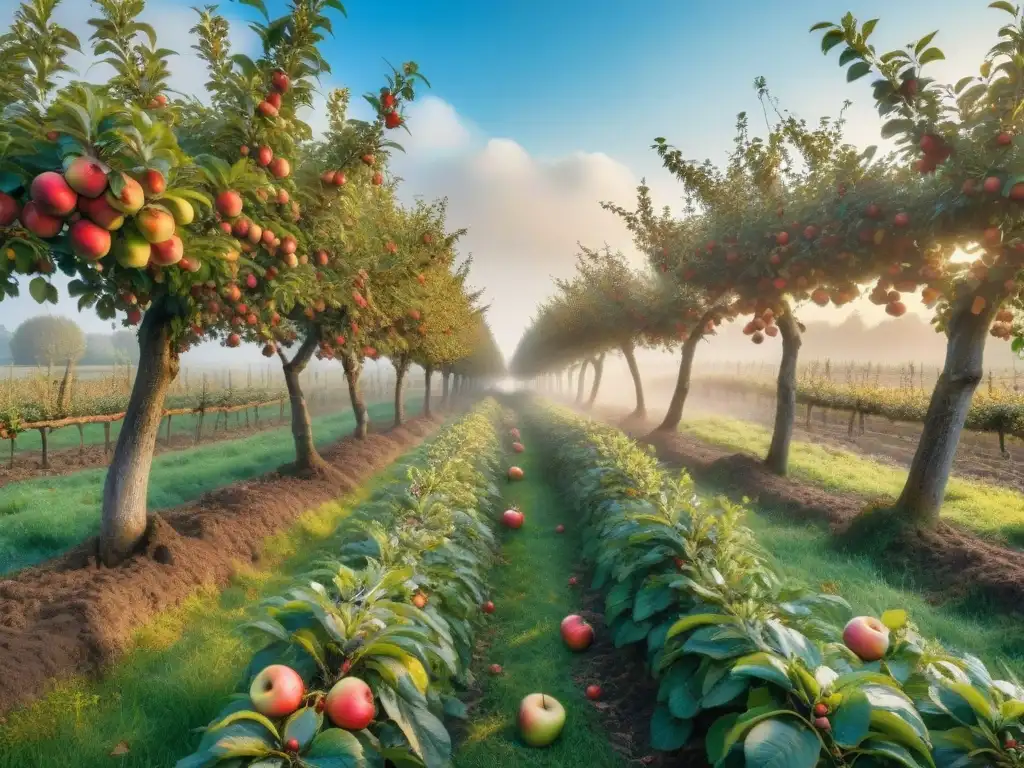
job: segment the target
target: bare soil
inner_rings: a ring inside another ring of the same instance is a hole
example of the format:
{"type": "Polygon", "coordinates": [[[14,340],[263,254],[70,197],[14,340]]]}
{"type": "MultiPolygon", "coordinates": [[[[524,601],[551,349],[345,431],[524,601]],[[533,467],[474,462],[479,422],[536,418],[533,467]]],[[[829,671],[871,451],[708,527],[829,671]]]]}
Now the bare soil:
{"type": "Polygon", "coordinates": [[[155,516],[143,550],[119,568],[101,568],[96,560],[97,542],[93,539],[57,559],[0,580],[0,679],[5,680],[7,695],[0,699],[0,715],[43,694],[50,679],[72,674],[96,674],[129,648],[134,630],[164,610],[172,608],[204,585],[224,586],[240,564],[258,562],[264,539],[287,528],[302,512],[345,495],[437,429],[440,418],[419,417],[396,429],[368,435],[363,441],[346,437],[322,453],[329,467],[313,479],[301,480],[276,472],[207,493],[195,502],[155,516]]]}
{"type": "MultiPolygon", "coordinates": [[[[809,426],[806,406],[800,405],[793,435],[798,440],[836,447],[908,469],[917,448],[923,426],[917,423],[895,422],[876,416],[866,416],[864,422],[864,434],[860,433],[859,421],[855,424],[853,437],[848,434],[850,413],[817,407],[812,409],[809,426]]],[[[953,470],[956,475],[985,481],[1014,489],[1024,493],[1024,442],[1008,436],[1005,443],[1006,453],[1001,453],[997,434],[964,430],[959,443],[953,470]]],[[[769,428],[774,424],[774,398],[716,393],[696,381],[686,404],[686,416],[703,415],[722,415],[756,423],[769,428]]]]}

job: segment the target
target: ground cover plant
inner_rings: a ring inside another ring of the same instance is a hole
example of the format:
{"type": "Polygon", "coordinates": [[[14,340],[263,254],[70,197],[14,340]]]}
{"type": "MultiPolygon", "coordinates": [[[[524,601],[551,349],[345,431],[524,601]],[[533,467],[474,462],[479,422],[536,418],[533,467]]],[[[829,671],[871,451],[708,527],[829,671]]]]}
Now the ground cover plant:
{"type": "Polygon", "coordinates": [[[1014,680],[1001,680],[969,653],[953,653],[919,634],[905,611],[897,606],[877,617],[854,617],[843,598],[785,585],[767,565],[750,531],[740,523],[741,508],[723,499],[699,503],[689,476],[668,477],[653,457],[619,432],[547,406],[537,406],[529,421],[553,443],[552,458],[587,531],[583,553],[594,569],[594,586],[606,592],[606,616],[617,646],[638,645],[645,650],[651,672],[660,680],[659,705],[651,724],[652,745],[660,749],[680,749],[696,734],[703,734],[708,761],[717,764],[809,766],[860,762],[889,765],[1016,765],[1024,711],[1024,689],[1014,680]]]}
{"type": "Polygon", "coordinates": [[[213,765],[288,765],[297,762],[313,766],[393,763],[441,768],[451,760],[451,742],[442,717],[462,715],[463,707],[452,692],[469,684],[474,631],[486,598],[486,576],[497,547],[490,521],[496,517],[500,496],[493,479],[497,470],[496,403],[492,400],[440,436],[430,447],[426,468],[410,468],[407,485],[345,522],[351,537],[336,554],[284,595],[263,602],[262,617],[248,626],[270,642],[250,662],[238,694],[209,726],[194,753],[178,762],[179,768],[213,765]],[[262,691],[276,695],[275,673],[294,685],[286,701],[266,701],[262,691]]]}

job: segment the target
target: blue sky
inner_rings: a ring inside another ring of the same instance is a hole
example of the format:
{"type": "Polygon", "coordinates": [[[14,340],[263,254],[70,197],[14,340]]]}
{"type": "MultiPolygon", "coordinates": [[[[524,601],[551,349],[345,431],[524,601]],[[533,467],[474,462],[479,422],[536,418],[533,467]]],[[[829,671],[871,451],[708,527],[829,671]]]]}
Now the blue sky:
{"type": "MultiPolygon", "coordinates": [[[[755,129],[761,125],[752,81],[762,74],[783,106],[808,119],[836,113],[844,99],[851,99],[849,138],[859,144],[873,143],[879,126],[866,80],[848,85],[834,53],[825,58],[808,26],[852,10],[859,19],[882,18],[872,40],[884,51],[935,30],[949,60],[934,65],[933,74],[948,83],[975,71],[1006,15],[987,8],[987,0],[850,0],[716,1],[704,0],[348,0],[348,19],[333,18],[336,36],[323,47],[333,71],[323,88],[346,84],[357,94],[381,87],[387,58],[394,64],[414,58],[434,86],[413,116],[409,155],[394,166],[407,181],[407,195],[450,196],[453,225],[471,228],[467,244],[475,256],[474,282],[486,289],[498,338],[509,353],[538,302],[551,291],[550,276],[566,276],[573,267],[575,242],[630,248],[629,235],[597,205],[603,198],[629,205],[638,179],[646,175],[660,203],[674,204],[679,192],[649,147],[654,136],[663,135],[693,158],[721,160],[731,143],[736,112],[750,110],[755,129]]],[[[177,88],[195,88],[204,72],[187,47],[194,14],[184,3],[148,0],[144,18],[155,24],[162,43],[183,55],[171,62],[177,88]]],[[[85,38],[91,9],[84,0],[63,0],[57,18],[85,38]]],[[[26,299],[0,305],[0,323],[12,326],[39,308],[26,299]]],[[[233,19],[255,18],[255,10],[224,0],[220,10],[233,19]]],[[[234,27],[239,48],[251,50],[255,39],[240,20],[234,27]]],[[[16,5],[12,0],[0,0],[0,19],[10,18],[16,5]]],[[[55,312],[76,316],[75,307],[62,305],[55,312]]],[[[273,12],[282,12],[284,0],[269,0],[273,12]]],[[[99,321],[76,317],[94,331],[99,321]]],[[[102,68],[93,68],[90,78],[102,77],[102,68]]]]}

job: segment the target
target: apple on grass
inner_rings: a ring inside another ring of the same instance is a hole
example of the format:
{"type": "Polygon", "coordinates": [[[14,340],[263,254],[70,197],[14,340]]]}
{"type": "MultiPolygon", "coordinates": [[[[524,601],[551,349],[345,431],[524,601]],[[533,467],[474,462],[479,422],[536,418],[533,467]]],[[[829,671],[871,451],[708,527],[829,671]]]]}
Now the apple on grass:
{"type": "Polygon", "coordinates": [[[502,518],[502,523],[507,527],[513,529],[517,529],[521,528],[525,520],[524,514],[519,510],[514,508],[510,508],[503,513],[502,518]]]}
{"type": "Polygon", "coordinates": [[[527,696],[521,701],[518,717],[519,730],[524,742],[531,747],[545,747],[554,742],[562,732],[565,722],[565,711],[562,705],[552,696],[541,693],[535,693],[527,696]]]}
{"type": "Polygon", "coordinates": [[[843,632],[843,643],[863,661],[875,661],[883,658],[889,646],[889,630],[878,618],[867,616],[859,616],[850,620],[846,625],[843,632]]]}
{"type": "Polygon", "coordinates": [[[285,665],[275,664],[265,668],[253,679],[249,693],[254,709],[267,717],[278,718],[290,715],[298,709],[305,693],[305,687],[301,676],[293,669],[285,665]]]}
{"type": "Polygon", "coordinates": [[[582,651],[588,649],[594,638],[594,628],[580,616],[573,614],[564,618],[561,623],[561,635],[567,647],[574,651],[582,651]]]}

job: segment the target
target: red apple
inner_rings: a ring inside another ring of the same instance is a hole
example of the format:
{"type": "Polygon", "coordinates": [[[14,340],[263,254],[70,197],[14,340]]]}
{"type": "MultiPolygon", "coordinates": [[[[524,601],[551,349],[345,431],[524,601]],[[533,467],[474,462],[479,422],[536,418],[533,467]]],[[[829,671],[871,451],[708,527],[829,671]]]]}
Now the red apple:
{"type": "Polygon", "coordinates": [[[155,169],[147,169],[144,173],[141,181],[141,185],[147,198],[162,194],[166,189],[166,182],[165,178],[161,172],[155,169]]]}
{"type": "Polygon", "coordinates": [[[147,205],[135,216],[135,222],[142,235],[151,243],[161,243],[167,241],[174,235],[176,225],[173,217],[167,209],[157,205],[147,205]]]}
{"type": "Polygon", "coordinates": [[[568,586],[573,587],[577,586],[579,582],[577,577],[575,576],[570,576],[568,580],[568,586]]]}
{"type": "Polygon", "coordinates": [[[591,700],[598,700],[602,694],[602,690],[600,686],[594,684],[586,687],[586,697],[591,700]]]}
{"type": "Polygon", "coordinates": [[[505,526],[512,529],[519,529],[523,524],[525,520],[525,517],[523,513],[517,509],[512,508],[505,511],[502,516],[502,521],[505,526]]]}
{"type": "Polygon", "coordinates": [[[236,190],[227,190],[220,193],[217,197],[215,203],[217,211],[223,216],[227,218],[233,218],[241,214],[243,203],[241,195],[236,190]]]}
{"type": "Polygon", "coordinates": [[[141,185],[132,177],[122,174],[121,179],[123,186],[119,194],[115,196],[112,189],[108,191],[105,197],[109,205],[115,209],[128,215],[135,215],[145,203],[145,194],[141,185]]]}
{"type": "Polygon", "coordinates": [[[561,623],[561,636],[567,647],[574,651],[582,651],[588,649],[594,638],[594,631],[591,625],[584,620],[581,616],[573,614],[565,617],[561,623]]]}
{"type": "Polygon", "coordinates": [[[113,231],[120,229],[124,223],[124,214],[112,207],[106,196],[102,196],[92,199],[80,195],[77,207],[80,212],[96,224],[108,230],[113,231]]]}
{"type": "Polygon", "coordinates": [[[301,705],[305,691],[303,680],[295,670],[285,665],[275,664],[265,668],[253,679],[249,693],[254,709],[265,717],[278,718],[288,716],[297,710],[301,705]]]}
{"type": "Polygon", "coordinates": [[[290,82],[289,76],[282,70],[278,69],[273,72],[271,78],[271,85],[277,92],[282,93],[287,92],[289,88],[290,82]]]}
{"type": "Polygon", "coordinates": [[[363,680],[355,677],[345,677],[333,686],[326,697],[325,710],[328,718],[335,726],[349,730],[362,730],[369,726],[376,714],[373,692],[363,680]]]}
{"type": "Polygon", "coordinates": [[[20,214],[20,221],[28,230],[38,237],[46,239],[55,237],[61,232],[64,223],[61,218],[44,213],[34,201],[26,203],[20,214]]]}
{"type": "Polygon", "coordinates": [[[66,216],[74,210],[78,197],[77,193],[71,188],[61,174],[52,171],[48,171],[40,174],[33,179],[30,188],[30,194],[33,201],[45,212],[53,216],[66,216]]]}
{"type": "Polygon", "coordinates": [[[561,534],[565,532],[565,526],[561,524],[560,524],[556,526],[555,531],[556,533],[561,534]]]}
{"type": "Polygon", "coordinates": [[[397,112],[392,111],[385,115],[385,126],[389,129],[394,129],[398,127],[402,124],[402,116],[397,112]]]}
{"type": "Polygon", "coordinates": [[[500,675],[503,671],[501,665],[496,664],[492,664],[489,668],[490,673],[493,675],[500,675]]]}
{"type": "Polygon", "coordinates": [[[520,467],[516,466],[511,466],[508,471],[508,479],[511,481],[517,481],[523,479],[524,475],[523,471],[520,467]]]}
{"type": "Polygon", "coordinates": [[[272,148],[266,145],[263,145],[258,148],[256,157],[258,165],[265,167],[269,165],[274,156],[272,148]]]}
{"type": "Polygon", "coordinates": [[[69,231],[69,236],[72,248],[76,255],[89,261],[97,261],[109,253],[111,246],[111,235],[109,231],[86,219],[79,219],[71,224],[69,231]]]}
{"type": "Polygon", "coordinates": [[[150,261],[159,266],[170,266],[179,263],[184,255],[184,246],[179,236],[175,235],[165,241],[151,244],[150,261]]]}
{"type": "Polygon", "coordinates": [[[521,453],[524,451],[524,447],[522,443],[518,442],[514,442],[512,445],[512,448],[515,453],[521,453]]]}
{"type": "Polygon", "coordinates": [[[495,610],[495,606],[492,601],[488,601],[482,604],[482,608],[483,612],[487,614],[493,614],[495,610]]]}
{"type": "Polygon", "coordinates": [[[280,157],[275,157],[269,164],[268,169],[275,178],[282,179],[288,177],[290,173],[290,164],[287,159],[280,157]]]}
{"type": "Polygon", "coordinates": [[[99,197],[106,191],[108,185],[107,178],[107,173],[109,169],[94,158],[81,156],[72,160],[65,169],[64,179],[71,188],[80,195],[92,199],[99,197]]]}
{"type": "Polygon", "coordinates": [[[879,619],[868,616],[859,616],[850,620],[844,628],[843,637],[843,643],[863,661],[875,661],[881,659],[889,648],[889,630],[879,619]]]}
{"type": "Polygon", "coordinates": [[[0,226],[8,226],[18,219],[21,211],[17,201],[6,193],[0,192],[0,226]]]}

